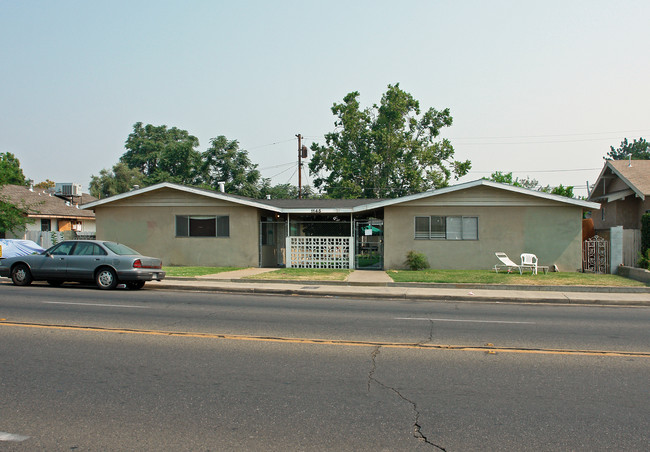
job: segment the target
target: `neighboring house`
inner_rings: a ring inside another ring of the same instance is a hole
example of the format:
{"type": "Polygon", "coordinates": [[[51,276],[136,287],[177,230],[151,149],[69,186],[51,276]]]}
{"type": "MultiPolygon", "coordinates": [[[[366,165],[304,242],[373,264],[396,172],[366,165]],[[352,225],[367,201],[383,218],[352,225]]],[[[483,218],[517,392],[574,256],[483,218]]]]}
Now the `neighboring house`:
{"type": "Polygon", "coordinates": [[[599,215],[593,215],[594,226],[597,231],[607,229],[616,226],[621,226],[625,229],[641,229],[641,218],[643,214],[650,211],[650,160],[607,160],[595,184],[591,190],[588,200],[602,204],[599,215]]]}
{"type": "Polygon", "coordinates": [[[334,268],[404,268],[407,251],[414,250],[425,254],[434,269],[489,269],[496,263],[495,252],[504,251],[517,261],[522,252],[536,253],[542,265],[557,265],[561,271],[574,271],[581,268],[582,217],[585,210],[598,209],[598,204],[481,180],[391,200],[358,199],[354,200],[260,200],[168,183],[163,183],[93,202],[81,207],[95,211],[98,239],[120,241],[148,255],[161,257],[166,265],[239,266],[334,268]]]}
{"type": "Polygon", "coordinates": [[[5,185],[0,188],[0,193],[12,203],[19,206],[26,205],[29,210],[27,216],[32,222],[27,224],[25,230],[17,231],[0,231],[6,238],[14,238],[31,240],[46,248],[50,246],[52,233],[60,233],[58,239],[67,238],[78,235],[93,236],[95,232],[95,215],[91,211],[79,209],[79,204],[95,201],[95,198],[87,194],[68,199],[57,196],[46,190],[29,188],[24,186],[14,185],[5,185]]]}
{"type": "Polygon", "coordinates": [[[607,239],[618,238],[621,243],[612,243],[612,250],[619,250],[622,255],[618,260],[628,266],[636,266],[641,245],[640,241],[641,217],[646,213],[650,212],[650,160],[607,160],[595,184],[591,190],[588,200],[600,203],[601,208],[599,213],[593,213],[592,218],[596,234],[607,239]],[[623,229],[612,237],[610,231],[617,227],[623,229]]]}

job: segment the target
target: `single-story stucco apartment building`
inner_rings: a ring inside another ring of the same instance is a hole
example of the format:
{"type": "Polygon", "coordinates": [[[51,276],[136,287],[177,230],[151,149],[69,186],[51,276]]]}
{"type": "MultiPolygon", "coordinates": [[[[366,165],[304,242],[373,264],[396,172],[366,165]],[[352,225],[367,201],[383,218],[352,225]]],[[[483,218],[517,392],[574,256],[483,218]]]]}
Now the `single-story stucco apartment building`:
{"type": "Polygon", "coordinates": [[[254,199],[208,190],[168,183],[162,183],[93,202],[81,207],[95,211],[97,239],[119,241],[145,254],[162,258],[165,265],[205,266],[404,269],[406,255],[411,250],[425,254],[432,269],[490,269],[497,263],[495,252],[504,252],[517,262],[523,252],[537,254],[540,265],[557,266],[560,271],[575,271],[581,268],[582,220],[584,212],[599,209],[598,203],[563,197],[484,180],[479,180],[395,199],[328,200],[324,199],[254,199]]]}

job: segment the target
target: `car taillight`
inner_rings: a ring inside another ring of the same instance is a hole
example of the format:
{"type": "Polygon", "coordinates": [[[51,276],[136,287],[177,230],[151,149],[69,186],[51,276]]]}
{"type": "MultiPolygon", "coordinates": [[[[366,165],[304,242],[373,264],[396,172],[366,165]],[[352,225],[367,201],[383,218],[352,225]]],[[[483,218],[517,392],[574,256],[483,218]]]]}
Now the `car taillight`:
{"type": "Polygon", "coordinates": [[[133,263],[133,268],[143,268],[142,263],[140,259],[136,259],[133,263]]]}

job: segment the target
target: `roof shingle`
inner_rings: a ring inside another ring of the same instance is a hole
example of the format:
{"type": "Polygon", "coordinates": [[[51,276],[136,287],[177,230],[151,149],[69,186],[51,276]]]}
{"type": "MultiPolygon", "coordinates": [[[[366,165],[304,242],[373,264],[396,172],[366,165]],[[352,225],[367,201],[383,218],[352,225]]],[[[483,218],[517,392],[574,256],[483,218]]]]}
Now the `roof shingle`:
{"type": "Polygon", "coordinates": [[[27,187],[16,185],[5,185],[0,188],[0,194],[4,196],[12,203],[20,206],[24,204],[29,207],[31,211],[28,216],[43,217],[84,218],[94,218],[94,212],[77,208],[79,204],[91,202],[97,199],[85,193],[79,200],[75,199],[75,204],[67,205],[65,200],[42,190],[36,190],[32,191],[27,187]]]}

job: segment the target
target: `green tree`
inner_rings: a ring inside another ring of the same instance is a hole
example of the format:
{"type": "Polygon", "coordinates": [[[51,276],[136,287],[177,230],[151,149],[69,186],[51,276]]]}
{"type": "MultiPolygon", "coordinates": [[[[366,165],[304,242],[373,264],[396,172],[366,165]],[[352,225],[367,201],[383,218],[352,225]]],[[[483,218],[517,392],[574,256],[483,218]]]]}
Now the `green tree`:
{"type": "Polygon", "coordinates": [[[156,126],[149,124],[144,126],[139,122],[134,125],[134,130],[128,137],[125,144],[126,151],[119,160],[124,163],[130,168],[135,168],[145,176],[144,183],[148,185],[166,181],[190,185],[196,184],[200,178],[199,171],[201,155],[195,148],[199,145],[199,140],[184,130],[173,127],[168,129],[166,125],[156,126]]]}
{"type": "Polygon", "coordinates": [[[253,164],[248,157],[248,151],[239,148],[237,140],[229,140],[224,136],[219,136],[211,139],[211,145],[202,155],[202,164],[201,175],[204,183],[215,189],[219,189],[219,182],[224,182],[226,193],[234,194],[256,198],[260,198],[262,185],[261,173],[257,169],[258,164],[253,164]]]}
{"type": "Polygon", "coordinates": [[[26,212],[30,211],[30,207],[23,201],[17,205],[9,200],[2,192],[2,186],[7,184],[16,185],[29,185],[20,166],[20,161],[11,153],[7,152],[5,153],[0,153],[0,234],[10,231],[15,232],[20,230],[24,230],[26,224],[33,222],[26,217],[26,212]]]}
{"type": "Polygon", "coordinates": [[[34,185],[34,188],[39,189],[47,190],[48,189],[55,188],[56,184],[52,181],[48,179],[45,180],[34,185]]]}
{"type": "Polygon", "coordinates": [[[470,161],[454,161],[454,149],[448,139],[437,140],[441,129],[453,124],[449,109],[438,111],[432,108],[421,114],[419,102],[396,84],[389,86],[379,105],[361,110],[358,100],[359,92],[352,92],[345,96],[342,103],[334,104],[331,110],[336,117],[335,124],[336,130],[325,135],[325,145],[312,144],[313,156],[309,165],[311,173],[315,175],[314,184],[316,188],[324,187],[327,196],[333,198],[370,198],[375,197],[392,198],[420,192],[430,189],[447,186],[452,176],[456,179],[466,174],[471,167],[470,161]]]}
{"type": "Polygon", "coordinates": [[[20,166],[19,160],[10,152],[0,153],[0,185],[8,184],[17,185],[28,185],[28,181],[26,179],[20,166]]]}
{"type": "Polygon", "coordinates": [[[531,189],[535,189],[539,184],[537,180],[528,177],[525,179],[513,178],[513,172],[505,173],[497,171],[491,174],[490,179],[486,179],[495,182],[502,183],[524,188],[531,189]]]}
{"type": "Polygon", "coordinates": [[[619,148],[615,148],[610,145],[610,150],[605,158],[615,160],[624,160],[630,158],[633,160],[650,160],[650,144],[645,139],[641,138],[637,141],[635,138],[631,144],[626,137],[621,143],[619,148]]]}
{"type": "Polygon", "coordinates": [[[537,191],[563,196],[574,199],[573,186],[564,186],[561,184],[555,188],[548,185],[544,187],[539,185],[538,181],[528,177],[525,179],[513,178],[512,172],[504,173],[500,171],[496,171],[491,174],[490,178],[483,178],[495,182],[502,183],[537,191]]]}
{"type": "Polygon", "coordinates": [[[13,232],[24,230],[26,225],[26,224],[34,222],[26,216],[26,212],[30,211],[30,207],[23,203],[23,204],[16,205],[10,202],[4,195],[0,194],[0,234],[10,231],[13,232]]]}
{"type": "Polygon", "coordinates": [[[98,176],[92,175],[89,189],[91,195],[97,198],[104,198],[129,191],[137,185],[144,185],[144,180],[145,176],[140,173],[138,169],[128,167],[126,163],[119,162],[113,166],[112,170],[106,169],[102,169],[98,176]]]}
{"type": "MultiPolygon", "coordinates": [[[[261,196],[263,198],[270,194],[271,199],[298,199],[298,187],[291,184],[278,184],[274,186],[267,185],[262,187],[261,196]]],[[[303,199],[316,198],[317,196],[312,187],[308,186],[302,186],[302,191],[301,195],[303,199]]]]}

